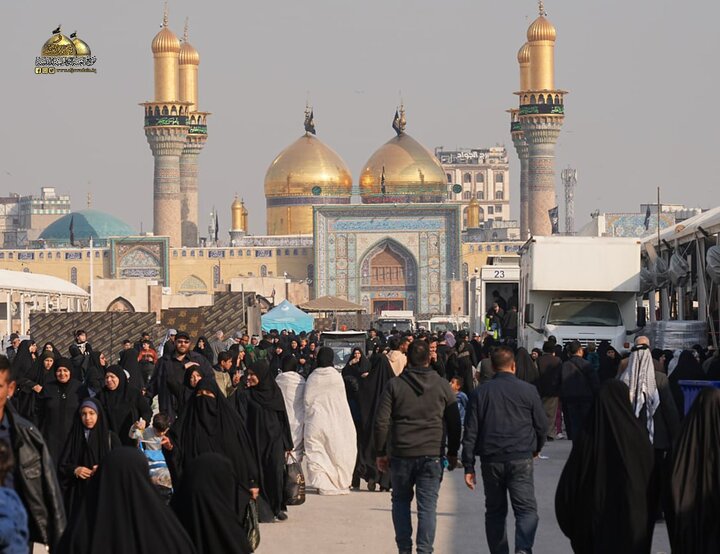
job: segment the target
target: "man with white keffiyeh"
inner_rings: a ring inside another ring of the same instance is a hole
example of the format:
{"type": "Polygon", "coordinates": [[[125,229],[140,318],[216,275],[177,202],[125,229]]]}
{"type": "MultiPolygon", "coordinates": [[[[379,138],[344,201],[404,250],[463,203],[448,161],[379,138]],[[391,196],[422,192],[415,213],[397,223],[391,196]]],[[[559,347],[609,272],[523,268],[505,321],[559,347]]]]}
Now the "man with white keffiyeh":
{"type": "MultiPolygon", "coordinates": [[[[664,372],[655,369],[651,354],[649,338],[640,335],[636,340],[626,367],[618,378],[628,385],[630,392],[630,400],[635,414],[642,424],[646,425],[649,437],[655,452],[655,460],[652,479],[652,489],[658,491],[663,490],[669,479],[668,464],[671,448],[680,431],[680,418],[670,390],[668,378],[664,372]]],[[[656,518],[661,514],[658,500],[651,500],[656,518]]]]}
{"type": "Polygon", "coordinates": [[[660,404],[660,399],[655,377],[655,371],[647,337],[637,337],[635,345],[632,349],[627,367],[618,378],[630,388],[630,399],[635,417],[645,419],[649,437],[652,444],[654,437],[654,416],[660,404]]]}

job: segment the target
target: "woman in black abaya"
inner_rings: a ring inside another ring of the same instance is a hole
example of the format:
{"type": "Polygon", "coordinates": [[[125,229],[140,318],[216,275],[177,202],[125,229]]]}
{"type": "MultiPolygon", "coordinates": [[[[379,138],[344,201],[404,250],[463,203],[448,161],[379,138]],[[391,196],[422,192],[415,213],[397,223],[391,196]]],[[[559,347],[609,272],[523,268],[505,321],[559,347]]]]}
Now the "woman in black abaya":
{"type": "Polygon", "coordinates": [[[109,429],[117,434],[122,444],[128,446],[135,446],[135,440],[129,437],[129,429],[141,416],[149,425],[152,415],[152,411],[148,402],[141,394],[139,390],[129,384],[124,370],[120,366],[114,365],[107,368],[105,376],[105,385],[96,397],[101,404],[108,420],[109,429]]]}
{"type": "Polygon", "coordinates": [[[601,384],[608,380],[618,378],[618,372],[621,361],[621,357],[617,350],[614,347],[607,345],[603,350],[598,349],[600,361],[600,364],[598,372],[598,377],[601,384]]]}
{"type": "Polygon", "coordinates": [[[13,402],[19,414],[26,419],[34,420],[35,404],[36,394],[40,392],[41,386],[38,382],[40,379],[40,374],[37,367],[35,357],[35,353],[37,346],[34,341],[25,339],[21,342],[11,365],[12,372],[16,379],[17,387],[16,392],[13,398],[13,402]]]}
{"type": "Polygon", "coordinates": [[[379,484],[381,490],[390,490],[390,472],[379,472],[376,465],[377,454],[374,444],[374,423],[378,407],[387,382],[395,377],[394,373],[386,356],[382,353],[377,355],[369,373],[359,380],[358,399],[361,421],[359,433],[358,468],[359,476],[367,481],[369,490],[374,491],[379,484]]]}
{"type": "Polygon", "coordinates": [[[284,477],[287,453],[291,452],[293,448],[292,436],[282,393],[270,371],[268,364],[263,360],[251,365],[248,371],[247,428],[254,445],[260,471],[260,490],[261,500],[258,505],[261,522],[287,519],[286,508],[284,501],[284,477]]]}
{"type": "Polygon", "coordinates": [[[357,489],[360,484],[361,451],[362,425],[362,419],[359,398],[360,381],[368,377],[370,370],[370,363],[359,348],[354,348],[347,363],[342,371],[348,402],[356,431],[357,443],[357,459],[352,481],[351,487],[357,489]]]}
{"type": "Polygon", "coordinates": [[[720,390],[708,387],[698,394],[691,410],[686,416],[679,439],[676,444],[673,457],[671,479],[671,513],[666,514],[671,544],[673,552],[699,554],[715,554],[720,551],[720,527],[717,520],[720,509],[720,461],[718,455],[718,445],[720,445],[720,390]]]}
{"type": "Polygon", "coordinates": [[[212,366],[214,358],[212,350],[209,345],[207,338],[202,336],[197,339],[196,344],[193,351],[202,355],[208,360],[212,366]]]}
{"type": "Polygon", "coordinates": [[[72,427],[74,418],[80,404],[87,394],[85,389],[80,382],[72,378],[72,360],[65,358],[59,358],[55,364],[54,379],[47,381],[38,399],[37,412],[38,426],[43,436],[53,461],[57,465],[64,445],[72,427]]]}
{"type": "Polygon", "coordinates": [[[694,351],[690,350],[684,350],[679,356],[677,364],[668,376],[671,391],[681,418],[685,415],[684,403],[684,396],[679,381],[682,380],[706,380],[707,377],[698,360],[694,351]]]}
{"type": "Polygon", "coordinates": [[[216,382],[209,379],[201,379],[197,384],[194,393],[169,431],[169,436],[172,446],[168,454],[170,468],[173,473],[173,481],[177,482],[182,478],[190,463],[204,453],[212,452],[224,455],[231,461],[239,487],[238,496],[244,499],[244,504],[238,513],[243,513],[248,499],[258,494],[259,472],[251,440],[237,413],[234,411],[220,391],[216,382]]]}
{"type": "Polygon", "coordinates": [[[242,521],[241,513],[237,507],[237,499],[233,493],[237,488],[235,475],[230,460],[219,453],[204,453],[187,465],[187,469],[171,501],[171,506],[183,527],[190,536],[199,554],[247,554],[252,553],[242,521]]]}
{"type": "Polygon", "coordinates": [[[196,550],[182,525],[161,499],[150,482],[147,460],[137,448],[121,447],[108,454],[90,483],[85,500],[74,517],[70,519],[57,550],[58,554],[156,554],[164,552],[176,554],[196,554],[196,550]]]}
{"type": "Polygon", "coordinates": [[[573,551],[577,554],[649,554],[652,538],[654,503],[648,498],[654,454],[647,432],[634,415],[631,406],[628,387],[620,380],[610,380],[602,386],[582,431],[573,443],[572,450],[560,478],[555,499],[556,516],[561,530],[570,540],[573,551]]]}
{"type": "Polygon", "coordinates": [[[515,358],[516,360],[516,377],[524,381],[534,385],[539,377],[539,372],[535,363],[526,348],[520,347],[517,351],[515,358]]]}
{"type": "Polygon", "coordinates": [[[99,401],[93,398],[88,398],[82,402],[74,419],[72,428],[63,449],[58,466],[58,476],[65,501],[66,511],[69,518],[78,510],[87,492],[89,483],[94,477],[98,467],[112,449],[120,445],[117,435],[109,430],[106,419],[99,401]]]}
{"type": "Polygon", "coordinates": [[[121,351],[119,359],[119,366],[128,373],[127,379],[130,386],[140,391],[142,391],[145,387],[145,381],[139,362],[138,363],[139,352],[133,348],[132,348],[121,351]]]}

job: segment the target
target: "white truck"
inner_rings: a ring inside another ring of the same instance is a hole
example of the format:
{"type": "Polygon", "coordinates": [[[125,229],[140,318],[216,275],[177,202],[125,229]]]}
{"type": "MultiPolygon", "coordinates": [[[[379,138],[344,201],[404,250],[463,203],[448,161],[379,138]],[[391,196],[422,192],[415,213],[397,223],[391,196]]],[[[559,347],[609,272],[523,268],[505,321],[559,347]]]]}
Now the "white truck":
{"type": "Polygon", "coordinates": [[[375,328],[385,334],[386,334],[395,329],[401,332],[415,330],[415,320],[413,311],[403,310],[383,310],[375,322],[375,328]]]}
{"type": "Polygon", "coordinates": [[[520,269],[518,256],[505,256],[503,257],[495,257],[488,260],[490,263],[477,270],[470,280],[470,310],[469,319],[472,330],[478,332],[485,330],[485,315],[492,306],[494,299],[493,292],[497,292],[506,302],[517,303],[518,296],[520,269]]]}
{"type": "Polygon", "coordinates": [[[640,267],[640,241],[632,238],[549,236],[532,238],[521,248],[520,271],[519,326],[518,334],[519,344],[529,349],[542,346],[549,336],[555,336],[560,346],[576,340],[585,345],[606,340],[620,352],[627,351],[636,332],[645,325],[644,310],[637,308],[640,267]]]}

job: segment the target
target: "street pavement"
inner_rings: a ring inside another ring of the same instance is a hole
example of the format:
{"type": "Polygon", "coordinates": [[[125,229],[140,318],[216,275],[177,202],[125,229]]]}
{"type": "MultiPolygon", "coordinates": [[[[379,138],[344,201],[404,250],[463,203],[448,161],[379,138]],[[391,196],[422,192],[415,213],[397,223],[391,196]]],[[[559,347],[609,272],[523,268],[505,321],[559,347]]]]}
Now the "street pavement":
{"type": "MultiPolygon", "coordinates": [[[[258,554],[357,554],[361,553],[384,554],[396,554],[390,508],[390,494],[364,490],[343,496],[325,497],[308,493],[305,505],[289,508],[289,519],[284,522],[261,525],[261,543],[258,554]]],[[[473,493],[464,486],[463,473],[460,469],[445,474],[439,497],[435,550],[436,554],[468,554],[488,552],[484,527],[484,501],[481,482],[473,493]]],[[[535,487],[540,519],[534,550],[535,554],[572,554],[569,542],[559,529],[554,514],[554,498],[557,482],[572,445],[569,441],[559,440],[548,444],[541,455],[548,458],[535,461],[535,487]]],[[[657,524],[652,554],[665,554],[670,552],[665,524],[657,524]]],[[[510,514],[508,520],[508,532],[511,553],[514,545],[514,521],[510,514]]]]}

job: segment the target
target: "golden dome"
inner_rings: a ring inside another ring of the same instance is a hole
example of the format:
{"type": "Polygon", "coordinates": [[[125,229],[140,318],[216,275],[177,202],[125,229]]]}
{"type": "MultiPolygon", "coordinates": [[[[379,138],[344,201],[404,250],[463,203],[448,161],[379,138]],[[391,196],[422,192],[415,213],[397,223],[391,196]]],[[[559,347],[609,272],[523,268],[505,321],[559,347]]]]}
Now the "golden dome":
{"type": "Polygon", "coordinates": [[[179,59],[179,65],[199,65],[200,61],[199,53],[197,51],[189,42],[183,41],[180,48],[179,59]]]}
{"type": "Polygon", "coordinates": [[[91,56],[91,51],[88,44],[82,40],[77,38],[73,39],[73,44],[75,45],[77,56],[91,56]]]}
{"type": "Polygon", "coordinates": [[[530,63],[530,46],[527,41],[521,48],[518,53],[517,58],[519,64],[526,64],[530,63]]]}
{"type": "Polygon", "coordinates": [[[352,177],[345,163],[339,155],[314,135],[306,133],[280,153],[273,161],[267,171],[264,184],[266,197],[276,197],[351,196],[352,188],[352,177]]]}
{"type": "Polygon", "coordinates": [[[529,27],[527,33],[527,38],[528,42],[547,41],[555,42],[556,38],[556,28],[541,14],[529,27]]]}
{"type": "Polygon", "coordinates": [[[165,25],[161,30],[154,38],[151,45],[153,54],[170,53],[179,53],[181,48],[180,41],[176,35],[165,25]]]}
{"type": "Polygon", "coordinates": [[[433,154],[408,134],[401,132],[378,149],[366,163],[360,177],[360,193],[364,203],[405,202],[441,202],[446,198],[447,184],[444,170],[433,154]],[[382,184],[384,174],[384,193],[382,184]]]}
{"type": "Polygon", "coordinates": [[[46,41],[41,50],[41,56],[48,57],[59,56],[64,57],[77,56],[76,48],[72,40],[60,32],[55,33],[46,41]]]}

